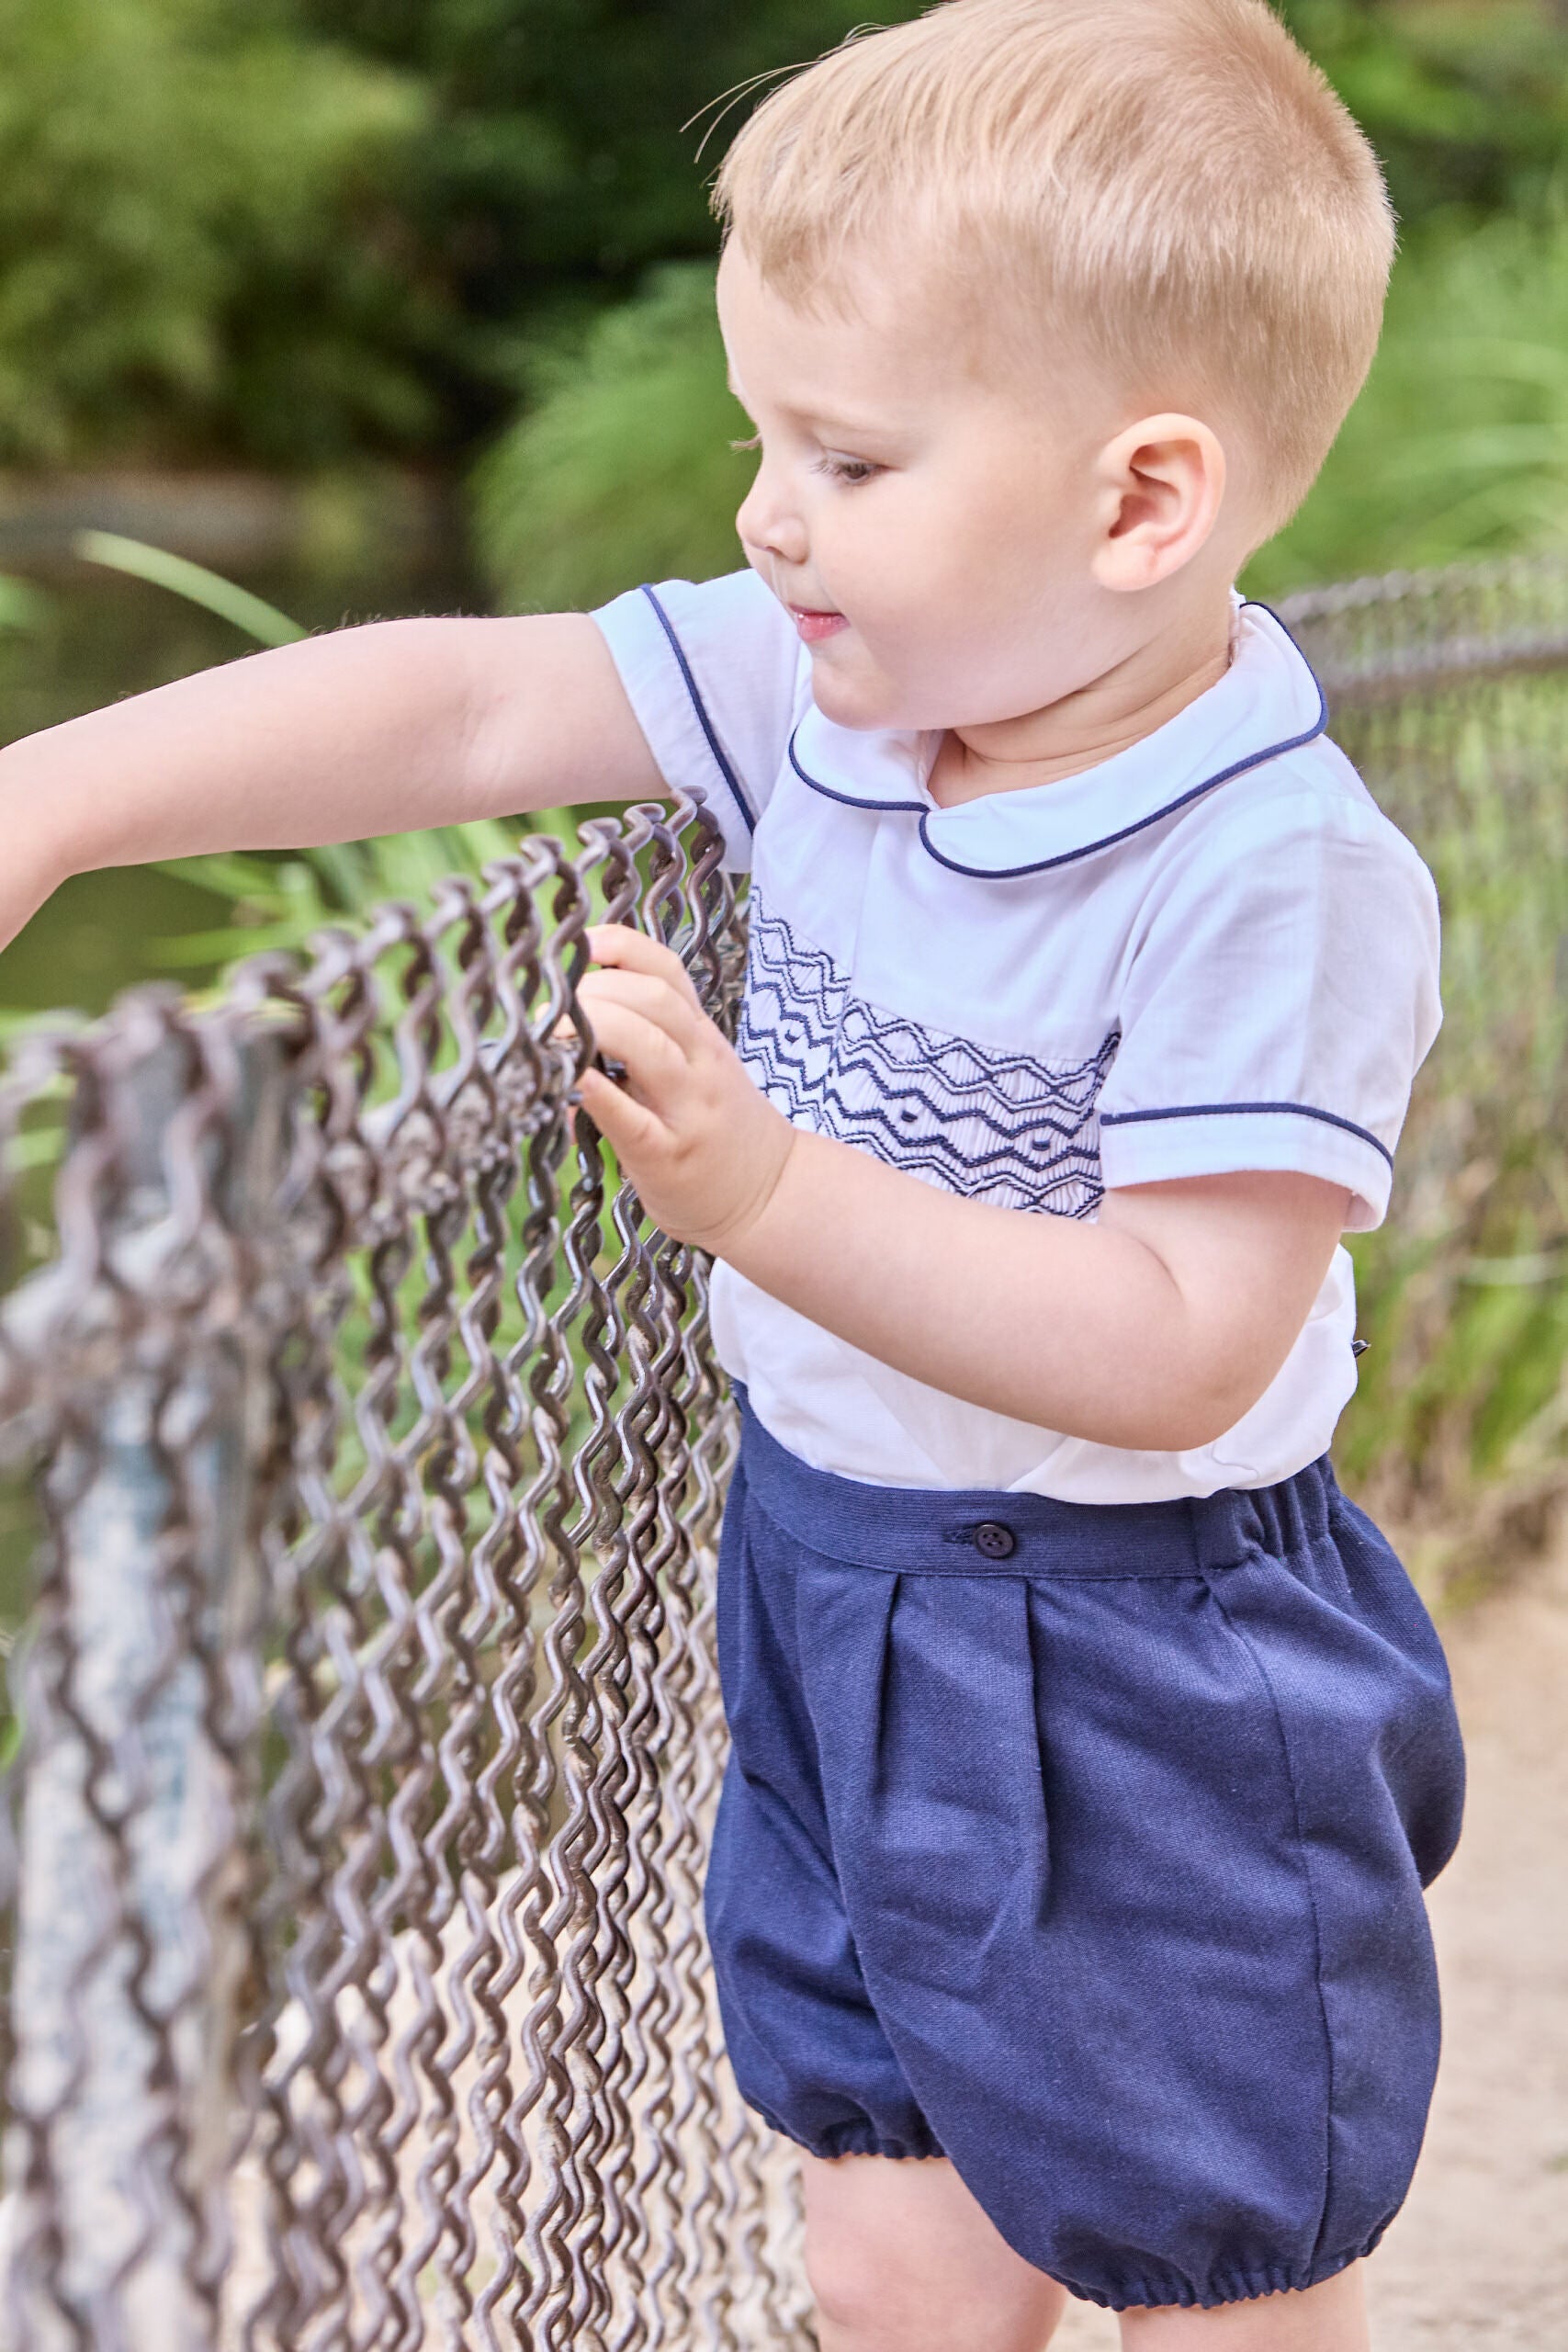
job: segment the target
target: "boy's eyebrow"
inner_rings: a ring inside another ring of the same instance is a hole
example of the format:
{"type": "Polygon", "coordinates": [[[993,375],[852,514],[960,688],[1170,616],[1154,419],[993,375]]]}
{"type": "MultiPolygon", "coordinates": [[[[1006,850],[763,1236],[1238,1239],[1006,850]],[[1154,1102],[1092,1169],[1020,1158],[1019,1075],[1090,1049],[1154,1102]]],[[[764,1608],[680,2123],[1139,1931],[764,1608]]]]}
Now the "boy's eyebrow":
{"type": "MultiPolygon", "coordinates": [[[[823,411],[810,412],[781,403],[782,413],[803,422],[833,425],[852,435],[862,434],[882,435],[897,433],[901,428],[890,423],[823,411]]],[[[744,399],[734,380],[732,371],[727,369],[727,385],[732,395],[744,406],[744,399]]]]}

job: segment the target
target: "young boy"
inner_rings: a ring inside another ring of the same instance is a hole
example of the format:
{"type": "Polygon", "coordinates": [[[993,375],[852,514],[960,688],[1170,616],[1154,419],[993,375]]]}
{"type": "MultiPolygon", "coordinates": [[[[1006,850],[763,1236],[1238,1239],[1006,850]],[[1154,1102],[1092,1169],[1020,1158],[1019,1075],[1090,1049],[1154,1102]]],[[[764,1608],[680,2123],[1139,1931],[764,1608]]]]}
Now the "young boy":
{"type": "Polygon", "coordinates": [[[1352,1267],[1340,1236],[1381,1222],[1411,1082],[1438,1028],[1437,899],[1428,872],[1328,741],[1319,687],[1283,628],[1231,582],[1303,495],[1371,359],[1393,243],[1384,188],[1365,141],[1260,0],[952,0],[913,23],[853,40],[769,96],[721,169],[720,322],[762,457],[738,518],[746,570],[627,592],[593,615],[381,624],[254,658],[54,729],[2,755],[13,925],[73,868],[242,844],[278,845],[697,784],[752,878],[750,967],[738,1052],[704,1018],[674,957],[628,930],[602,928],[584,1001],[625,1080],[590,1072],[582,1095],[664,1227],[715,1252],[715,1339],[745,1401],[720,1568],[720,1646],[733,1742],[707,1905],[729,2054],[745,2096],[801,2147],[823,2352],[1040,2352],[1070,2290],[1117,2310],[1133,2351],[1353,2352],[1366,2341],[1358,2268],[1406,2193],[1437,2063],[1437,1996],[1421,1893],[1458,1836],[1462,1759],[1438,1640],[1387,1541],[1338,1490],[1326,1449],[1354,1382],[1352,1267]]]}

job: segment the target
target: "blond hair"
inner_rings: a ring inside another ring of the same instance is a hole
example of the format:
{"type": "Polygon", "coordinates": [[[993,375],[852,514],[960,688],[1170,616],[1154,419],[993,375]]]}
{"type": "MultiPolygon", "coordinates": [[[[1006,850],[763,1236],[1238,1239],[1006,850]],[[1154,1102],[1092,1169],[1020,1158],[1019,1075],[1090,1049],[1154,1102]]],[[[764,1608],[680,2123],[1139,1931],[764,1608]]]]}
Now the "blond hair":
{"type": "Polygon", "coordinates": [[[1116,372],[1140,399],[1232,414],[1247,435],[1259,537],[1277,530],[1303,498],[1368,371],[1376,347],[1394,244],[1393,216],[1374,153],[1348,111],[1264,0],[946,0],[908,23],[863,28],[772,92],[740,129],[713,181],[712,209],[773,291],[809,313],[844,310],[844,265],[870,254],[916,258],[939,294],[967,309],[980,333],[1029,358],[1063,335],[1116,372]]]}

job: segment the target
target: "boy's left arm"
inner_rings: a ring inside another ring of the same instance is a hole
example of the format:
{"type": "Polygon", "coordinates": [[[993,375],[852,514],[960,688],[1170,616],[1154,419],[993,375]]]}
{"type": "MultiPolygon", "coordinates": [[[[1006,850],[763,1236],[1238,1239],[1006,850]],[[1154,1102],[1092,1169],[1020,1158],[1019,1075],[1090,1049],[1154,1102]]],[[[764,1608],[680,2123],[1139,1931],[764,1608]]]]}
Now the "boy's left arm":
{"type": "Polygon", "coordinates": [[[865,1352],[953,1396],[1064,1434],[1141,1451],[1184,1451],[1208,1444],[1233,1426],[1270,1385],[1307,1318],[1344,1227],[1350,1196],[1344,1187],[1307,1174],[1269,1170],[1173,1180],[1107,1192],[1097,1223],[998,1207],[939,1190],[852,1147],[795,1127],[765,1100],[697,1001],[677,956],[623,926],[602,926],[590,936],[600,965],[580,991],[601,1048],[626,1067],[623,1083],[586,1070],[581,1095],[655,1219],[670,1233],[719,1255],[756,1284],[865,1352]]]}

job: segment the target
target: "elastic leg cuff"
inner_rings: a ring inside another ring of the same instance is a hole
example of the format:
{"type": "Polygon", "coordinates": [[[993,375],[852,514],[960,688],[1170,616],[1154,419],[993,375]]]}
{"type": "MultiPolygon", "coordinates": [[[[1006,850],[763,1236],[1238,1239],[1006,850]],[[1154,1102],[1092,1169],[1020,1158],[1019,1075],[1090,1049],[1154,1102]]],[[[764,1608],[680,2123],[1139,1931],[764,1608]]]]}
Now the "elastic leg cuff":
{"type": "Polygon", "coordinates": [[[1338,2274],[1372,2251],[1384,2234],[1386,2222],[1364,2243],[1343,2254],[1317,2257],[1310,2265],[1272,2267],[1255,2270],[1214,2270],[1201,2285],[1177,2274],[1152,2274],[1103,2289],[1063,2277],[1059,2281],[1076,2297],[1109,2310],[1180,2307],[1210,2309],[1289,2291],[1303,2291],[1338,2274]]]}
{"type": "Polygon", "coordinates": [[[757,2110],[779,2134],[819,2159],[829,2161],[846,2155],[875,2155],[896,2160],[918,2160],[944,2157],[946,2153],[928,2129],[895,2142],[883,2137],[868,2120],[847,2122],[813,2140],[806,2139],[761,2107],[757,2110]]]}

